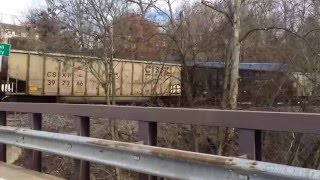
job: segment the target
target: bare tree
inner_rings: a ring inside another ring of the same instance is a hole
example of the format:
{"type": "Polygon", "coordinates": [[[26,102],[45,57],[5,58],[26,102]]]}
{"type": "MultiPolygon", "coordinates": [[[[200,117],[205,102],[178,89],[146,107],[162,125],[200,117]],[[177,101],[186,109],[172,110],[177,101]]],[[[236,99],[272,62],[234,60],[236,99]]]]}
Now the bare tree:
{"type": "Polygon", "coordinates": [[[230,87],[231,85],[230,92],[230,96],[229,94],[230,99],[229,103],[231,109],[236,109],[237,105],[238,87],[239,72],[240,54],[240,27],[240,21],[241,5],[242,1],[240,0],[234,0],[233,4],[234,8],[233,25],[233,32],[234,30],[233,39],[233,49],[231,65],[230,82],[230,87]]]}
{"type": "Polygon", "coordinates": [[[139,8],[139,12],[141,15],[141,17],[145,19],[149,10],[155,5],[158,0],[126,0],[127,2],[137,5],[139,8]]]}
{"type": "MultiPolygon", "coordinates": [[[[105,90],[107,104],[116,105],[116,87],[114,67],[114,32],[114,25],[118,22],[115,22],[115,17],[121,16],[126,11],[127,7],[126,3],[123,1],[105,0],[107,1],[97,0],[73,0],[69,1],[59,0],[48,0],[49,5],[61,13],[60,15],[70,31],[74,31],[79,39],[82,51],[92,49],[93,44],[85,42],[85,39],[97,42],[100,52],[96,54],[100,56],[104,71],[104,78],[101,78],[101,73],[97,72],[94,66],[89,63],[88,67],[92,73],[100,82],[103,86],[105,90]],[[111,99],[110,96],[110,91],[111,93],[111,99]]],[[[113,140],[118,140],[118,129],[116,120],[110,119],[110,129],[113,140]]],[[[120,170],[116,168],[117,172],[117,179],[121,179],[120,170]]]]}
{"type": "Polygon", "coordinates": [[[225,1],[222,3],[212,3],[208,1],[202,0],[201,2],[206,6],[223,15],[232,26],[233,35],[229,37],[229,42],[226,49],[225,69],[222,100],[221,105],[224,110],[227,106],[234,110],[237,106],[238,86],[239,73],[240,51],[240,26],[241,6],[244,1],[239,0],[229,1],[225,1]]]}

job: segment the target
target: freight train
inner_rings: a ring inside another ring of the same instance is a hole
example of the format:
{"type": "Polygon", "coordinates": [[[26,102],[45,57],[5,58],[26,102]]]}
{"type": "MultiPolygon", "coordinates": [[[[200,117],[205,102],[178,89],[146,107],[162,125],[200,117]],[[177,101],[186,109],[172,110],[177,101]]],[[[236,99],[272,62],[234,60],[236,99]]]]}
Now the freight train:
{"type": "MultiPolygon", "coordinates": [[[[60,54],[32,52],[26,51],[12,50],[8,60],[2,62],[1,73],[2,80],[1,90],[3,93],[2,101],[43,102],[59,102],[82,103],[105,103],[107,93],[111,96],[111,90],[107,90],[107,78],[110,77],[110,71],[107,65],[101,59],[94,57],[60,54]]],[[[115,98],[117,102],[126,102],[145,101],[153,97],[168,97],[179,96],[181,92],[180,74],[181,68],[180,64],[157,62],[117,59],[113,59],[116,89],[115,98]]]]}
{"type": "MultiPolygon", "coordinates": [[[[11,54],[7,61],[2,61],[1,66],[1,83],[2,101],[39,102],[95,103],[106,103],[106,96],[108,92],[111,97],[111,90],[106,90],[107,77],[110,76],[110,71],[102,60],[96,57],[73,55],[12,50],[11,54]]],[[[182,66],[178,63],[169,63],[118,59],[114,59],[114,69],[116,89],[115,98],[117,102],[143,102],[149,100],[154,97],[166,98],[179,97],[184,93],[181,81],[181,76],[182,66]]],[[[275,97],[280,101],[303,98],[310,96],[314,91],[317,88],[304,73],[294,72],[288,73],[286,65],[277,63],[240,63],[239,96],[239,101],[245,102],[247,101],[252,102],[261,100],[265,103],[275,97]]],[[[221,98],[224,72],[224,64],[220,62],[196,62],[188,64],[188,69],[193,86],[193,97],[196,99],[201,96],[205,99],[217,99],[221,98]]]]}

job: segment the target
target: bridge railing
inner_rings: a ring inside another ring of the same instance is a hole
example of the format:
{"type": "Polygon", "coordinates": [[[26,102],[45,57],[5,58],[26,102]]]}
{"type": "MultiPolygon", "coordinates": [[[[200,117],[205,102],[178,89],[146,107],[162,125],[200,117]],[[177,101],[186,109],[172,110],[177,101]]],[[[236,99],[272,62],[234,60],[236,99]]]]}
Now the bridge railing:
{"type": "MultiPolygon", "coordinates": [[[[237,111],[228,111],[208,109],[189,109],[167,108],[120,106],[90,105],[60,104],[20,103],[0,103],[0,143],[0,161],[6,161],[6,143],[26,148],[33,149],[32,156],[32,170],[41,171],[41,151],[49,152],[75,158],[76,175],[75,179],[89,179],[90,174],[89,161],[102,163],[153,175],[177,178],[186,178],[188,169],[200,177],[209,177],[204,175],[210,175],[209,169],[214,170],[229,176],[235,174],[225,173],[226,168],[231,172],[236,169],[236,176],[245,175],[253,179],[258,173],[260,178],[272,174],[276,177],[302,177],[312,179],[320,176],[318,171],[272,164],[246,160],[193,153],[147,146],[101,140],[90,138],[90,117],[139,121],[139,138],[148,145],[157,146],[157,123],[172,123],[235,128],[239,129],[239,147],[240,155],[245,154],[252,160],[261,160],[262,156],[261,130],[292,132],[316,134],[320,134],[320,114],[269,112],[237,111]],[[77,116],[77,135],[82,137],[45,132],[41,132],[42,114],[53,114],[77,116]],[[20,129],[5,127],[7,121],[6,112],[18,112],[31,113],[32,130],[20,129]],[[290,175],[282,173],[289,169],[300,173],[290,175]],[[195,172],[191,169],[201,167],[205,168],[200,171],[195,172]],[[276,166],[283,171],[274,172],[276,166]],[[261,169],[267,170],[261,176],[261,169]],[[184,169],[185,175],[179,175],[184,169]],[[164,167],[175,167],[171,170],[164,167]],[[157,171],[160,167],[165,168],[157,171]]],[[[147,175],[141,175],[139,179],[147,179],[147,175]]]]}

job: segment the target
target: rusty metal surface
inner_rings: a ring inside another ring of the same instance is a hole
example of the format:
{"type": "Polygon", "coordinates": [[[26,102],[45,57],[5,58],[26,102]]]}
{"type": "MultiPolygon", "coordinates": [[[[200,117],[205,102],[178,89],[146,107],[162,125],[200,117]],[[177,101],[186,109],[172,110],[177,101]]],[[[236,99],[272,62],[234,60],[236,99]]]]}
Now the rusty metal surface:
{"type": "Polygon", "coordinates": [[[37,131],[25,129],[0,126],[0,142],[9,144],[25,148],[33,149],[65,156],[78,159],[91,161],[144,173],[170,178],[187,179],[211,179],[215,180],[228,179],[247,179],[254,180],[277,179],[320,179],[320,171],[262,162],[248,160],[236,158],[210,155],[169,149],[135,144],[111,141],[85,137],[37,131]]]}
{"type": "Polygon", "coordinates": [[[210,126],[216,126],[237,128],[248,129],[263,130],[282,131],[303,133],[320,134],[320,114],[304,113],[267,112],[241,111],[228,111],[209,109],[164,108],[148,107],[118,106],[94,105],[57,104],[10,103],[0,103],[0,111],[14,111],[52,114],[71,115],[97,117],[104,117],[124,120],[147,121],[152,122],[171,123],[192,124],[210,126]]]}

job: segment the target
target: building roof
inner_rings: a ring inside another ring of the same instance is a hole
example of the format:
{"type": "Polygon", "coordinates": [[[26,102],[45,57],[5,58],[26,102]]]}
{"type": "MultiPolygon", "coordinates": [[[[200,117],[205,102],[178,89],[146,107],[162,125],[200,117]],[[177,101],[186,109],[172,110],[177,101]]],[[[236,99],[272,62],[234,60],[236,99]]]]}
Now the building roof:
{"type": "Polygon", "coordinates": [[[11,30],[23,32],[27,32],[26,28],[25,26],[17,25],[2,23],[0,23],[0,28],[9,29],[11,30]]]}
{"type": "MultiPolygon", "coordinates": [[[[240,63],[239,68],[241,70],[261,71],[273,71],[282,72],[286,71],[286,65],[281,63],[240,63]]],[[[224,62],[191,62],[193,63],[189,63],[188,66],[202,67],[213,68],[224,68],[225,66],[224,62]]]]}

